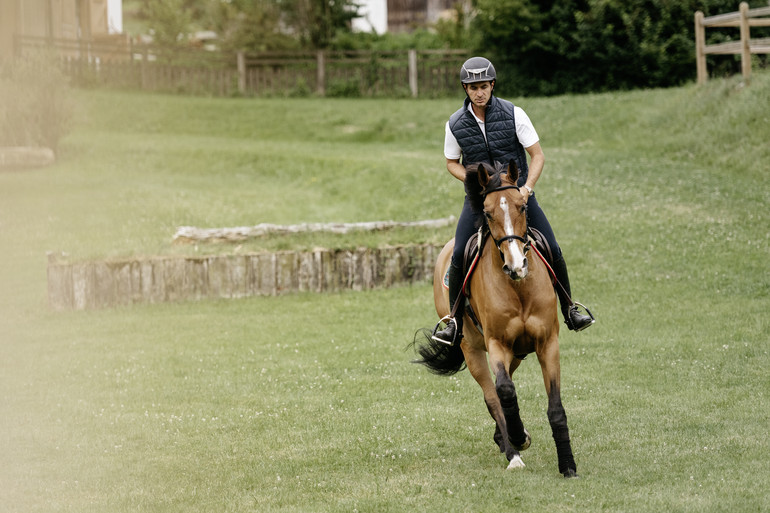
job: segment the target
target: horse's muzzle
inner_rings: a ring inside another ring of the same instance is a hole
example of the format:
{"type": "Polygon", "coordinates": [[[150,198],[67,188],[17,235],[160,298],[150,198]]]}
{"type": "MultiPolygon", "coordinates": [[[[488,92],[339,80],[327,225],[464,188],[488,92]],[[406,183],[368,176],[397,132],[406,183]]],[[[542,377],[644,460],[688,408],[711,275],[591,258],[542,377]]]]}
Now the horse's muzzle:
{"type": "Polygon", "coordinates": [[[523,264],[521,267],[513,269],[507,264],[504,264],[502,269],[505,274],[509,276],[512,280],[517,281],[526,278],[528,274],[528,263],[526,258],[524,258],[523,264]]]}

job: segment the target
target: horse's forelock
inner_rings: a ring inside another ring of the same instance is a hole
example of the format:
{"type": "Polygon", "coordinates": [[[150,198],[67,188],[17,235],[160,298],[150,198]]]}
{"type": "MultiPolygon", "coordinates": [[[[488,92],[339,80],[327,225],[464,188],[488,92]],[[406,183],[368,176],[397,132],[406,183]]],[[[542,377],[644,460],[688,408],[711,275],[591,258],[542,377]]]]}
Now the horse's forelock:
{"type": "Polygon", "coordinates": [[[516,179],[508,175],[508,168],[499,162],[495,162],[494,166],[483,162],[470,165],[466,168],[465,187],[472,209],[477,212],[482,212],[485,194],[504,185],[516,185],[516,179]],[[482,166],[488,177],[487,183],[482,185],[479,178],[479,171],[482,166]]]}

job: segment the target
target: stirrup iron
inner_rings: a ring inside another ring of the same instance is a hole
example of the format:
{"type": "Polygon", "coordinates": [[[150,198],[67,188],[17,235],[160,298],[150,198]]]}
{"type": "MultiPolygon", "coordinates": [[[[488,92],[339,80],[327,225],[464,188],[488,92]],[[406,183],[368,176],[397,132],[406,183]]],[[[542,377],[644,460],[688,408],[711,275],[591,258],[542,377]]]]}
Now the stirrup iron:
{"type": "Polygon", "coordinates": [[[457,323],[455,319],[449,315],[447,315],[438,321],[432,332],[431,339],[435,341],[449,346],[453,346],[458,338],[458,334],[457,323]],[[435,336],[438,331],[441,331],[442,322],[446,328],[450,322],[454,324],[455,328],[455,332],[454,337],[450,343],[444,340],[435,336]]]}
{"type": "Polygon", "coordinates": [[[585,330],[596,322],[595,318],[589,309],[584,305],[576,301],[573,301],[573,305],[582,308],[587,314],[591,319],[591,323],[586,325],[581,328],[577,330],[574,330],[577,332],[585,330]]]}

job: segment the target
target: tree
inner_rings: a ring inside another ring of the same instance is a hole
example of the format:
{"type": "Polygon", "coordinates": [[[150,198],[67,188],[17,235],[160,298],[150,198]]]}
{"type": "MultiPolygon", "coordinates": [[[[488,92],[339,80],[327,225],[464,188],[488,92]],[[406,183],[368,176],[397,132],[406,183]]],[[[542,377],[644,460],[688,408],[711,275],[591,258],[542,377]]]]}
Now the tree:
{"type": "Polygon", "coordinates": [[[189,32],[192,19],[192,15],[185,4],[185,0],[157,0],[153,1],[145,0],[142,12],[148,23],[148,27],[152,30],[154,42],[161,46],[169,48],[179,46],[189,32]]]}
{"type": "MultiPolygon", "coordinates": [[[[475,0],[477,15],[473,22],[473,31],[480,35],[480,45],[474,50],[489,56],[498,67],[499,91],[506,94],[535,94],[539,95],[679,85],[694,78],[694,31],[693,18],[695,11],[702,10],[707,16],[736,10],[737,2],[731,0],[475,0]]],[[[764,0],[754,0],[749,3],[753,8],[765,5],[764,0]]],[[[752,37],[761,37],[761,31],[752,30],[752,37]]],[[[725,35],[711,34],[711,42],[725,35]]]]}
{"type": "Polygon", "coordinates": [[[300,42],[303,46],[318,49],[326,48],[330,46],[338,31],[350,32],[352,19],[357,17],[360,6],[353,0],[281,0],[281,6],[288,26],[292,27],[300,42]]]}
{"type": "Polygon", "coordinates": [[[220,37],[222,47],[229,50],[267,51],[301,47],[314,48],[328,48],[338,33],[349,33],[351,29],[351,20],[358,16],[359,5],[353,0],[143,0],[140,14],[154,34],[156,42],[163,46],[172,47],[180,44],[193,27],[214,30],[220,37]]]}
{"type": "Polygon", "coordinates": [[[213,0],[208,3],[206,14],[206,18],[220,37],[221,45],[224,50],[243,50],[257,52],[288,49],[297,47],[296,38],[292,37],[288,30],[282,30],[282,13],[279,3],[274,0],[233,0],[227,1],[213,0]]]}

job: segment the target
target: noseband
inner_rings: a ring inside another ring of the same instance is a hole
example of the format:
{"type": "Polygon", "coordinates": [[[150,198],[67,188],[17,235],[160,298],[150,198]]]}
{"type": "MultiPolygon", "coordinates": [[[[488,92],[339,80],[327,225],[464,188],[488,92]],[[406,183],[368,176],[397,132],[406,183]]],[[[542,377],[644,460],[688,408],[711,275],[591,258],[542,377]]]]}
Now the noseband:
{"type": "MultiPolygon", "coordinates": [[[[506,241],[514,240],[522,242],[524,245],[523,249],[525,254],[530,250],[531,242],[527,236],[528,232],[527,204],[525,203],[523,207],[524,209],[523,213],[525,217],[525,238],[517,235],[506,235],[497,240],[490,232],[490,236],[495,243],[504,261],[503,252],[501,246],[506,241]]],[[[497,192],[509,189],[515,189],[520,192],[520,187],[513,185],[509,185],[505,186],[502,186],[489,190],[483,192],[484,197],[493,192],[497,192]]],[[[488,223],[485,219],[486,224],[488,230],[488,223]]]]}

